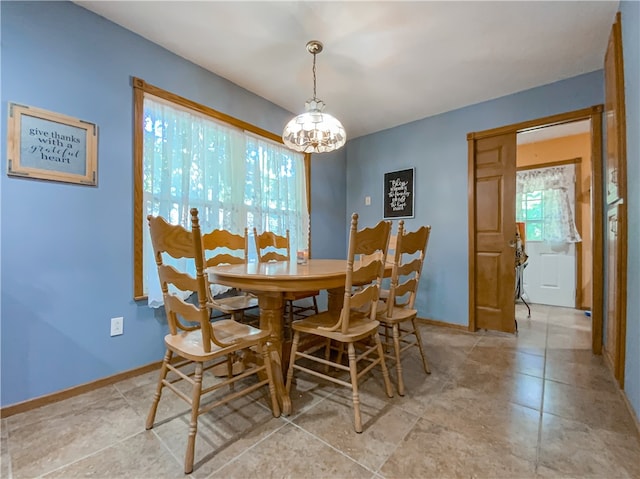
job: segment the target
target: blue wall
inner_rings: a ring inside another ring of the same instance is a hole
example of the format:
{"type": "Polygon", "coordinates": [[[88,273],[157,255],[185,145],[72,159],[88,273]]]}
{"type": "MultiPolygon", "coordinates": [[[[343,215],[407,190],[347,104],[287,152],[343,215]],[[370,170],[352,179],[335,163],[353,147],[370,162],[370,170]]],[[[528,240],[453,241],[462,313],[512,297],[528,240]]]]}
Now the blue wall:
{"type": "MultiPolygon", "coordinates": [[[[2,148],[1,202],[1,355],[2,407],[144,365],[162,359],[166,321],[143,303],[133,301],[133,172],[132,75],[155,85],[278,134],[292,114],[259,97],[70,2],[1,2],[1,88],[2,112],[7,112],[8,101],[29,105],[94,122],[99,126],[98,188],[6,177],[6,147],[2,148]],[[109,319],[115,316],[125,316],[124,336],[109,337],[109,319]]],[[[313,213],[312,255],[321,258],[344,254],[344,154],[335,154],[322,161],[322,154],[313,159],[312,204],[319,213],[313,213]]],[[[1,136],[6,139],[6,125],[3,121],[1,136]]]]}
{"type": "Polygon", "coordinates": [[[468,166],[467,133],[484,130],[592,106],[603,102],[603,77],[602,70],[545,86],[428,118],[351,141],[347,150],[347,175],[349,187],[347,193],[347,212],[357,211],[364,222],[373,223],[382,218],[382,178],[383,172],[415,166],[415,218],[404,221],[411,230],[423,224],[430,224],[432,228],[425,265],[425,271],[416,300],[419,316],[460,325],[468,325],[468,166]],[[371,206],[364,206],[364,196],[372,196],[371,206]]]}
{"type": "MultiPolygon", "coordinates": [[[[423,224],[431,224],[433,228],[423,277],[427,280],[421,282],[417,305],[419,316],[461,325],[468,325],[468,210],[467,187],[468,161],[466,134],[601,104],[604,99],[602,70],[428,118],[351,141],[347,150],[347,213],[358,212],[363,222],[373,224],[382,218],[382,177],[384,172],[411,167],[416,168],[415,219],[404,220],[410,229],[423,224]],[[364,196],[372,196],[371,206],[364,206],[364,196]]],[[[640,254],[637,246],[640,235],[640,71],[640,2],[624,0],[621,4],[624,52],[627,134],[629,243],[627,288],[628,292],[626,354],[625,393],[638,417],[640,413],[640,294],[640,254]]]]}
{"type": "MultiPolygon", "coordinates": [[[[132,75],[278,134],[292,114],[69,2],[1,2],[1,59],[2,111],[6,112],[8,101],[35,106],[94,122],[99,125],[99,184],[97,188],[10,178],[0,174],[1,242],[1,328],[2,394],[2,407],[133,368],[161,359],[166,323],[144,304],[132,301],[132,211],[133,193],[132,162],[132,75]],[[125,316],[125,335],[109,338],[109,317],[125,316]]],[[[603,77],[600,71],[425,119],[350,141],[345,149],[312,158],[312,255],[317,258],[343,256],[346,251],[346,225],[352,211],[360,213],[362,226],[381,220],[383,172],[410,167],[416,167],[416,218],[405,221],[410,229],[427,222],[433,227],[418,307],[421,316],[461,325],[468,323],[467,154],[465,134],[603,103],[603,77]],[[372,196],[372,206],[364,206],[364,196],[372,196]]],[[[629,238],[640,236],[639,145],[638,2],[621,2],[626,75],[629,188],[629,238]]],[[[630,293],[627,308],[627,394],[636,411],[640,411],[640,296],[630,293]]],[[[629,247],[628,291],[640,290],[638,248],[629,247]]],[[[2,168],[6,169],[6,149],[2,147],[2,168]]],[[[6,126],[3,121],[1,135],[6,139],[6,126]]]]}
{"type": "Polygon", "coordinates": [[[627,307],[625,391],[637,415],[640,418],[640,254],[638,246],[640,235],[640,4],[636,1],[624,1],[619,5],[622,17],[623,51],[625,75],[625,92],[626,112],[628,187],[627,197],[628,219],[627,307]]]}

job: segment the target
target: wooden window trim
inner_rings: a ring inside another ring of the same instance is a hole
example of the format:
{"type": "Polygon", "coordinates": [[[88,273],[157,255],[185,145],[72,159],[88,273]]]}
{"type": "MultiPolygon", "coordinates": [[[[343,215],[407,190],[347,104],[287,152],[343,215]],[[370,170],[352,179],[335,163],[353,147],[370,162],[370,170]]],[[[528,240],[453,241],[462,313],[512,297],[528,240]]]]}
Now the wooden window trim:
{"type": "MultiPolygon", "coordinates": [[[[134,246],[133,250],[134,300],[147,300],[143,287],[143,222],[143,191],[142,187],[143,173],[143,135],[142,130],[144,110],[144,94],[149,94],[197,112],[217,120],[278,143],[284,144],[281,137],[273,133],[213,109],[190,100],[150,84],[140,78],[134,77],[132,82],[134,97],[134,148],[133,157],[134,172],[133,176],[134,182],[133,226],[134,246]]],[[[310,215],[311,211],[310,154],[306,153],[304,157],[307,189],[307,202],[310,215]]]]}

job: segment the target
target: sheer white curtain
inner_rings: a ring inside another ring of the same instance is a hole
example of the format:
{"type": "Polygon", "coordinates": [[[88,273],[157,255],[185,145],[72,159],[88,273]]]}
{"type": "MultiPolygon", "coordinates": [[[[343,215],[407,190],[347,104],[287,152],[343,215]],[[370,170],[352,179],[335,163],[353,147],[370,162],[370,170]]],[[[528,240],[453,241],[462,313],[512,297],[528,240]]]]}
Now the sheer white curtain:
{"type": "Polygon", "coordinates": [[[249,176],[252,181],[247,183],[246,195],[249,211],[249,224],[256,227],[258,232],[269,231],[285,236],[287,228],[290,233],[290,249],[294,258],[297,250],[309,248],[309,218],[307,204],[306,183],[304,157],[282,146],[273,144],[255,136],[248,136],[249,176]]]}
{"type": "MultiPolygon", "coordinates": [[[[162,216],[173,224],[181,224],[190,230],[190,208],[197,207],[203,233],[221,227],[237,234],[243,234],[245,227],[273,224],[296,235],[296,245],[308,245],[308,235],[303,237],[299,232],[308,230],[308,213],[303,155],[289,151],[275,143],[260,139],[230,125],[215,121],[208,117],[150,95],[145,95],[144,105],[143,186],[143,274],[149,307],[161,307],[163,302],[146,219],[147,214],[162,216]]],[[[176,260],[172,263],[184,270],[190,263],[185,260],[176,260]]]]}
{"type": "MultiPolygon", "coordinates": [[[[574,191],[575,178],[573,165],[567,166],[550,167],[516,172],[516,193],[519,199],[524,195],[538,192],[542,192],[542,241],[571,243],[580,242],[581,238],[575,224],[574,215],[572,207],[573,202],[569,193],[574,191]]],[[[522,216],[520,211],[517,215],[521,221],[522,216]]],[[[523,201],[518,201],[518,208],[522,205],[523,201]]]]}

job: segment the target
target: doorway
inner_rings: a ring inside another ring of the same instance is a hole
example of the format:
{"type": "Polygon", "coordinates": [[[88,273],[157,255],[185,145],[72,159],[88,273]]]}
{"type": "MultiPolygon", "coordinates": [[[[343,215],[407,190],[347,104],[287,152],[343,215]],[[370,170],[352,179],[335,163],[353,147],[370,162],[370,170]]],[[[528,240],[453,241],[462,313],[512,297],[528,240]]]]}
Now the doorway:
{"type": "Polygon", "coordinates": [[[591,120],[581,120],[517,133],[516,174],[516,221],[521,222],[525,233],[527,262],[523,272],[525,299],[530,303],[579,309],[591,311],[592,286],[591,241],[591,120]]]}
{"type": "Polygon", "coordinates": [[[592,204],[591,219],[592,230],[591,239],[592,244],[590,258],[593,266],[591,271],[592,351],[600,355],[602,342],[602,250],[602,162],[601,147],[602,105],[480,132],[470,133],[467,138],[469,145],[469,330],[474,331],[481,328],[515,332],[515,317],[514,282],[515,257],[514,253],[516,224],[515,210],[516,136],[526,132],[585,120],[589,122],[589,136],[591,156],[591,179],[590,184],[592,204]]]}

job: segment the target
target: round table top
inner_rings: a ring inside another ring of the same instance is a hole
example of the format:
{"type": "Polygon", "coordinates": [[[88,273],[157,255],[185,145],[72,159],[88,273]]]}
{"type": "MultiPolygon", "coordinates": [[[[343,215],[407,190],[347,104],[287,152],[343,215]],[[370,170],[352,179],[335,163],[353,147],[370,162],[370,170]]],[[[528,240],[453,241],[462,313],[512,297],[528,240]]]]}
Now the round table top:
{"type": "Polygon", "coordinates": [[[346,277],[347,261],[334,259],[309,259],[306,264],[298,264],[294,261],[238,264],[239,265],[224,265],[208,268],[207,273],[211,282],[252,291],[286,291],[293,292],[344,287],[346,277]]]}

